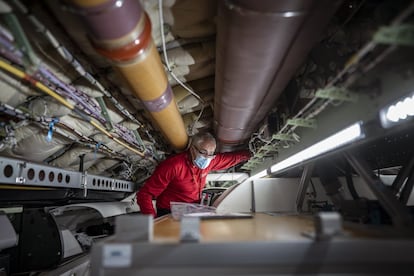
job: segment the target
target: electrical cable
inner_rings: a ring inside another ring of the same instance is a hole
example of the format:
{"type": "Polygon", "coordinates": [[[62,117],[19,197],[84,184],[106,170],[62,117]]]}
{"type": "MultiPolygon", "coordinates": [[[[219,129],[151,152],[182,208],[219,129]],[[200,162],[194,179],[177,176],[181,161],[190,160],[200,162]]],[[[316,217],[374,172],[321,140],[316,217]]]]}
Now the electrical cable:
{"type": "Polygon", "coordinates": [[[103,133],[108,137],[117,143],[121,145],[131,151],[141,156],[141,157],[145,157],[145,153],[141,152],[115,137],[109,132],[92,119],[91,117],[85,114],[75,106],[67,101],[62,97],[42,83],[37,80],[33,77],[18,69],[13,66],[8,64],[0,59],[0,68],[8,72],[21,79],[27,81],[31,85],[37,88],[52,97],[60,103],[71,110],[97,129],[103,133]]]}
{"type": "Polygon", "coordinates": [[[193,124],[191,128],[191,132],[193,132],[193,128],[198,121],[200,119],[203,112],[205,103],[204,100],[189,87],[184,84],[172,71],[171,67],[169,63],[166,49],[166,45],[164,31],[164,23],[162,5],[163,1],[162,0],[158,0],[159,13],[160,29],[161,34],[160,34],[162,42],[162,46],[163,54],[168,73],[176,80],[178,84],[182,86],[185,89],[192,95],[199,100],[199,102],[202,106],[202,108],[199,114],[193,124]]]}
{"type": "Polygon", "coordinates": [[[137,120],[131,113],[114,98],[108,90],[85,69],[81,64],[53,35],[35,16],[29,13],[27,9],[24,5],[20,0],[13,0],[15,5],[23,14],[27,16],[29,20],[46,38],[60,55],[63,58],[70,64],[71,64],[76,71],[93,85],[97,87],[114,105],[119,111],[129,119],[137,124],[142,128],[142,123],[137,120]]]}
{"type": "MultiPolygon", "coordinates": [[[[330,81],[325,86],[326,89],[337,85],[350,70],[356,65],[378,45],[375,41],[371,40],[364,45],[359,51],[352,56],[344,66],[344,68],[330,81]]],[[[316,116],[323,111],[326,107],[335,102],[331,99],[323,99],[314,97],[292,118],[294,119],[301,118],[310,119],[316,116]]],[[[408,7],[391,22],[390,26],[398,25],[408,18],[414,11],[414,3],[411,3],[408,7]]],[[[369,70],[383,59],[395,49],[395,46],[391,46],[383,52],[380,56],[365,67],[364,73],[369,70]]],[[[292,133],[297,127],[285,124],[278,133],[292,133]]],[[[341,86],[345,88],[350,85],[350,78],[353,82],[355,80],[350,76],[346,82],[341,86]]],[[[272,142],[272,140],[262,145],[262,147],[267,146],[272,142]]],[[[358,10],[362,7],[359,5],[358,10]]],[[[249,143],[253,140],[251,139],[249,143]]]]}
{"type": "MultiPolygon", "coordinates": [[[[29,123],[34,123],[40,127],[59,134],[59,135],[68,139],[78,144],[86,147],[90,147],[95,145],[98,143],[90,137],[86,137],[76,130],[61,122],[55,121],[52,126],[52,130],[50,130],[50,123],[54,121],[54,118],[47,118],[43,117],[33,116],[17,108],[15,108],[6,104],[0,104],[0,113],[4,113],[10,116],[12,116],[21,120],[18,124],[13,125],[13,129],[20,128],[29,124],[29,123]],[[55,124],[60,126],[62,128],[67,130],[76,136],[80,138],[80,139],[71,136],[57,128],[56,129],[53,127],[55,124]]],[[[124,154],[117,152],[109,148],[105,145],[98,150],[106,155],[112,158],[118,157],[119,158],[125,158],[124,154]]],[[[5,126],[5,127],[7,131],[7,126],[5,126]]]]}
{"type": "Polygon", "coordinates": [[[204,103],[200,96],[195,93],[192,89],[185,85],[182,81],[178,79],[172,71],[172,70],[169,63],[166,49],[166,45],[164,31],[164,23],[162,7],[162,0],[158,0],[159,8],[159,14],[161,37],[162,43],[162,47],[165,63],[169,73],[179,84],[200,101],[200,103],[204,103]]]}

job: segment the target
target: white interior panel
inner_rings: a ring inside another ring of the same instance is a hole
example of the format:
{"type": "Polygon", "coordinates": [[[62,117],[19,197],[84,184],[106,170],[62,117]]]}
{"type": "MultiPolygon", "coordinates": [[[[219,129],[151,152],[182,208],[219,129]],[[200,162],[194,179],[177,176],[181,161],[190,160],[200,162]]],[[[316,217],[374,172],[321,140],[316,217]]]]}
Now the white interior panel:
{"type": "Polygon", "coordinates": [[[300,179],[296,178],[275,178],[273,179],[260,179],[254,180],[254,190],[255,198],[256,212],[296,212],[296,200],[298,189],[300,179]]]}
{"type": "Polygon", "coordinates": [[[218,202],[217,209],[218,211],[235,212],[251,212],[252,202],[252,181],[248,181],[232,187],[229,193],[225,193],[216,200],[217,204],[218,202]]]}

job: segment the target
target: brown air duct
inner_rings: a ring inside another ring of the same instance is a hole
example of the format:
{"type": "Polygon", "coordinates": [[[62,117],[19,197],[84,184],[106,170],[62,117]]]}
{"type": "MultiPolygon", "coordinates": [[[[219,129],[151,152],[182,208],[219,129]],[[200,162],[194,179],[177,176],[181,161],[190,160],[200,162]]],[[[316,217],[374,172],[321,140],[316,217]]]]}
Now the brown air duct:
{"type": "Polygon", "coordinates": [[[178,110],[157,50],[151,38],[151,24],[148,17],[137,0],[95,0],[91,1],[85,0],[72,0],[85,21],[91,35],[95,49],[101,54],[111,60],[116,68],[128,82],[136,96],[141,100],[164,135],[175,149],[183,149],[187,146],[188,138],[181,115],[178,110]]]}
{"type": "Polygon", "coordinates": [[[246,0],[219,1],[217,38],[216,45],[215,113],[216,133],[221,147],[236,145],[244,142],[255,131],[257,126],[274,105],[281,93],[318,39],[323,30],[342,1],[336,0],[287,0],[283,1],[265,0],[250,1],[246,0]]]}

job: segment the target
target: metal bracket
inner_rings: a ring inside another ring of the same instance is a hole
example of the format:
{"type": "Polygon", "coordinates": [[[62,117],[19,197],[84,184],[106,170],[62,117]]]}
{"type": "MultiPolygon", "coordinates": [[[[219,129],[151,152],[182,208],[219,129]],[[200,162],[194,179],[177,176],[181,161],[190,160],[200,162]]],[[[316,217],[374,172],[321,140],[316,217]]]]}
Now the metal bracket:
{"type": "Polygon", "coordinates": [[[314,162],[307,164],[304,168],[299,185],[298,194],[297,193],[296,203],[297,211],[302,212],[302,208],[306,193],[308,189],[308,186],[310,182],[314,168],[314,162]]]}
{"type": "Polygon", "coordinates": [[[66,170],[41,164],[33,163],[11,158],[4,157],[0,157],[0,182],[4,184],[15,185],[26,185],[43,187],[71,189],[84,189],[86,194],[87,190],[92,190],[126,192],[132,192],[136,190],[135,183],[130,181],[120,180],[112,178],[88,174],[71,170],[66,170]]]}
{"type": "Polygon", "coordinates": [[[276,151],[280,148],[278,146],[274,145],[265,145],[261,147],[260,150],[271,151],[276,151]]]}
{"type": "Polygon", "coordinates": [[[200,218],[196,217],[185,217],[185,216],[181,218],[180,229],[180,241],[183,242],[199,242],[200,240],[200,218]]]}
{"type": "Polygon", "coordinates": [[[103,97],[98,97],[94,99],[96,99],[101,108],[101,113],[105,119],[106,121],[106,126],[108,130],[112,130],[113,128],[112,122],[108,112],[107,109],[106,105],[103,99],[103,97]]]}
{"type": "Polygon", "coordinates": [[[25,184],[26,180],[24,177],[16,177],[16,183],[19,184],[25,184]]]}
{"type": "Polygon", "coordinates": [[[240,168],[245,169],[250,169],[252,164],[251,164],[247,162],[248,163],[246,163],[240,168]]]}
{"type": "Polygon", "coordinates": [[[81,186],[84,190],[84,196],[86,199],[87,195],[87,190],[88,192],[87,183],[87,173],[86,171],[82,173],[81,176],[81,186]]]}
{"type": "Polygon", "coordinates": [[[263,161],[256,159],[258,158],[253,158],[255,159],[251,159],[249,162],[253,164],[258,164],[262,162],[263,161]]]}
{"type": "Polygon", "coordinates": [[[263,158],[266,153],[262,152],[257,152],[254,156],[254,158],[263,158]]]}
{"type": "Polygon", "coordinates": [[[247,163],[245,164],[240,168],[246,170],[251,170],[256,167],[254,164],[247,163]]]}
{"type": "Polygon", "coordinates": [[[414,46],[414,25],[410,24],[403,24],[396,26],[386,26],[382,27],[374,34],[373,41],[377,43],[386,44],[406,46],[414,46]]]}
{"type": "Polygon", "coordinates": [[[22,176],[23,174],[23,169],[26,168],[26,162],[21,162],[23,163],[18,163],[19,168],[18,175],[15,180],[15,183],[20,184],[25,184],[26,180],[26,178],[22,176]]]}
{"type": "Polygon", "coordinates": [[[338,100],[350,102],[357,102],[358,100],[358,95],[344,88],[336,87],[331,87],[324,89],[320,89],[315,93],[315,97],[333,100],[338,100]]]}
{"type": "Polygon", "coordinates": [[[334,236],[341,235],[343,231],[342,226],[342,218],[340,214],[336,212],[319,212],[315,217],[315,239],[319,241],[324,240],[328,240],[334,237],[334,236]]]}
{"type": "Polygon", "coordinates": [[[297,141],[294,136],[295,135],[289,134],[279,133],[277,134],[273,134],[272,136],[272,140],[289,141],[297,142],[297,141]]]}
{"type": "Polygon", "coordinates": [[[317,127],[316,120],[314,119],[308,119],[298,118],[296,119],[288,119],[286,124],[300,127],[315,128],[317,127]]]}
{"type": "Polygon", "coordinates": [[[359,157],[354,156],[353,154],[345,153],[345,157],[358,174],[359,174],[366,184],[377,198],[379,202],[385,210],[389,215],[392,221],[395,226],[404,227],[413,225],[412,217],[407,207],[397,200],[391,190],[387,189],[380,179],[375,175],[373,173],[366,160],[359,157]]]}
{"type": "Polygon", "coordinates": [[[110,183],[110,189],[113,190],[115,189],[115,179],[112,179],[110,183]]]}

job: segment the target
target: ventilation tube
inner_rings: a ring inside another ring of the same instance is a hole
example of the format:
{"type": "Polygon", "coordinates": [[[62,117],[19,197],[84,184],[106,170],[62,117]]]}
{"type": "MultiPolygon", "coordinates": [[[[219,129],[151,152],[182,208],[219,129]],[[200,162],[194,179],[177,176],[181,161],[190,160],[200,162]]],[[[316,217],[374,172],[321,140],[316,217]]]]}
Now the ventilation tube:
{"type": "Polygon", "coordinates": [[[127,81],[135,94],[142,102],[163,134],[175,149],[181,150],[187,146],[188,138],[182,118],[177,108],[175,100],[157,50],[152,40],[151,33],[151,21],[137,0],[95,0],[91,1],[85,0],[71,0],[85,21],[90,33],[94,47],[99,53],[112,61],[114,65],[127,81]]]}
{"type": "Polygon", "coordinates": [[[287,0],[283,1],[265,0],[229,0],[219,1],[216,49],[215,108],[215,128],[220,147],[223,148],[244,143],[256,129],[258,124],[263,120],[273,106],[283,90],[298,69],[305,60],[306,56],[320,37],[323,30],[342,1],[336,0],[287,0]]]}

